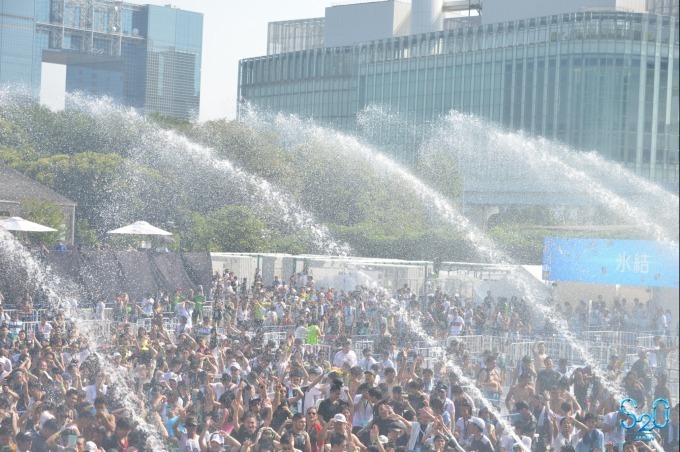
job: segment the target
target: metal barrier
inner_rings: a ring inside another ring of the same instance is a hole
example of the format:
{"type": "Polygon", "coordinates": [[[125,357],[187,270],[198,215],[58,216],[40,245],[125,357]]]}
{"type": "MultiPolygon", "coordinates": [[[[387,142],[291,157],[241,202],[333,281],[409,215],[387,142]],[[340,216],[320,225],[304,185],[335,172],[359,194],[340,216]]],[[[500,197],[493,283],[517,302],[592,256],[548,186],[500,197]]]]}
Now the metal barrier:
{"type": "Polygon", "coordinates": [[[332,353],[332,349],[330,345],[320,344],[310,345],[312,344],[307,344],[306,347],[307,352],[312,354],[322,360],[332,361],[333,357],[332,353]]]}
{"type": "Polygon", "coordinates": [[[294,332],[291,330],[285,330],[283,331],[271,331],[263,333],[263,340],[266,342],[270,340],[276,341],[278,345],[286,342],[288,335],[294,332]]]}
{"type": "Polygon", "coordinates": [[[353,336],[352,340],[353,344],[353,349],[358,356],[362,356],[363,350],[367,348],[373,351],[374,340],[368,338],[371,337],[371,338],[374,336],[353,336]]]}

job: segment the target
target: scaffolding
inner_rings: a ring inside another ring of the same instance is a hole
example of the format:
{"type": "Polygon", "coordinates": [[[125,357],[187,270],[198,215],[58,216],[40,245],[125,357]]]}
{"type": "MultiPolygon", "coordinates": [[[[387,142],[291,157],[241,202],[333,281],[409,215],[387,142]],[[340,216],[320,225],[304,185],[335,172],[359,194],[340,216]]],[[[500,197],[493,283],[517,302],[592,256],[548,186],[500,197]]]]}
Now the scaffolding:
{"type": "Polygon", "coordinates": [[[59,51],[74,52],[84,54],[99,55],[105,57],[121,57],[123,41],[128,39],[135,40],[140,38],[134,29],[127,32],[123,32],[123,10],[138,10],[143,7],[116,0],[51,0],[49,22],[37,22],[38,28],[49,33],[49,49],[59,51]]]}

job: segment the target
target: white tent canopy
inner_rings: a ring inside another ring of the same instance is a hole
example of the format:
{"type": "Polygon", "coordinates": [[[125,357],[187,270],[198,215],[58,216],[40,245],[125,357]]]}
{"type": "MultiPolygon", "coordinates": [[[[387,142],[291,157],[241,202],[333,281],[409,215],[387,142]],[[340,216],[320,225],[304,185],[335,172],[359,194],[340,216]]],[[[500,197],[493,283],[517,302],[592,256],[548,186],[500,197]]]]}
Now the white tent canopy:
{"type": "Polygon", "coordinates": [[[122,234],[145,235],[154,235],[169,236],[173,234],[171,233],[151,225],[145,221],[138,221],[129,225],[116,229],[109,231],[108,230],[108,234],[122,234]]]}
{"type": "Polygon", "coordinates": [[[0,228],[4,228],[6,230],[16,231],[33,232],[55,232],[58,230],[46,226],[23,219],[19,217],[12,217],[4,220],[0,220],[0,228]]]}

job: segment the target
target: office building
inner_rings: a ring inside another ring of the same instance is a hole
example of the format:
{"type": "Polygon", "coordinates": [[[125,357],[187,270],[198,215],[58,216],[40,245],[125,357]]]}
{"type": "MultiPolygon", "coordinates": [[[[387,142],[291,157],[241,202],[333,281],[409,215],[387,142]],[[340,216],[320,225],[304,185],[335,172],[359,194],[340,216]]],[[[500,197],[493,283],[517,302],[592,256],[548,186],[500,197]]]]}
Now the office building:
{"type": "Polygon", "coordinates": [[[124,105],[135,107],[146,113],[156,112],[165,115],[186,119],[197,116],[199,110],[203,15],[167,6],[138,5],[111,0],[2,0],[0,4],[0,84],[24,85],[34,97],[40,95],[42,62],[66,65],[66,92],[79,91],[98,96],[105,95],[124,105]]]}
{"type": "Polygon", "coordinates": [[[621,163],[640,175],[678,191],[679,30],[676,0],[585,0],[561,1],[497,0],[471,1],[413,0],[409,2],[390,0],[334,6],[326,9],[323,43],[304,49],[241,60],[239,70],[239,97],[258,107],[301,115],[347,131],[355,131],[357,115],[369,105],[384,106],[402,116],[409,126],[383,124],[377,141],[391,143],[388,149],[400,161],[414,162],[418,144],[430,123],[452,110],[478,115],[509,129],[557,140],[581,150],[598,150],[602,155],[621,163]]]}

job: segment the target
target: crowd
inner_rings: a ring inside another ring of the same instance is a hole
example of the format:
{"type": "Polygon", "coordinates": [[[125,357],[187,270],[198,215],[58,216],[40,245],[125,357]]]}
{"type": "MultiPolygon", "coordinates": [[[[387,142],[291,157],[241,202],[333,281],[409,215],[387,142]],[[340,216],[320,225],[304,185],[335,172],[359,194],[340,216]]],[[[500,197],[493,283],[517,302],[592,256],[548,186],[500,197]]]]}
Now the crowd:
{"type": "MultiPolygon", "coordinates": [[[[425,297],[418,297],[406,284],[395,293],[359,287],[349,293],[316,286],[312,276],[295,275],[265,283],[257,270],[251,283],[227,271],[215,274],[211,288],[174,289],[133,300],[125,293],[95,300],[94,319],[116,325],[108,342],[95,350],[93,340],[98,334],[59,311],[44,317],[33,331],[22,329],[21,320],[32,303],[30,293],[0,303],[13,311],[9,317],[0,310],[0,368],[3,377],[0,398],[0,445],[3,451],[122,451],[153,450],[257,452],[290,451],[306,452],[519,451],[649,451],[654,447],[636,437],[640,426],[619,410],[619,401],[607,387],[612,380],[619,380],[626,394],[637,401],[639,412],[650,412],[650,402],[661,397],[671,401],[665,357],[669,354],[660,337],[655,348],[641,349],[639,359],[627,370],[615,356],[606,368],[572,367],[561,357],[547,355],[544,342],[536,340],[531,353],[511,368],[493,350],[474,357],[464,348],[465,340],[452,341],[444,356],[433,362],[414,346],[419,328],[438,338],[477,333],[502,333],[509,327],[531,333],[525,302],[488,295],[480,305],[437,290],[425,297]],[[371,333],[372,344],[357,353],[351,338],[371,333]],[[279,328],[290,332],[279,340],[266,339],[264,331],[279,328]],[[648,357],[654,354],[655,368],[648,357]]],[[[655,441],[667,450],[678,450],[680,407],[671,406],[668,424],[654,431],[655,441]]],[[[599,315],[608,308],[599,300],[588,307],[599,315]]],[[[663,410],[656,410],[659,425],[663,425],[663,410]]]]}

